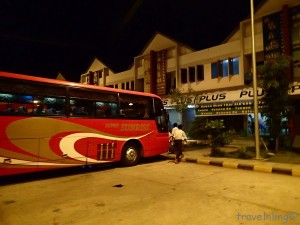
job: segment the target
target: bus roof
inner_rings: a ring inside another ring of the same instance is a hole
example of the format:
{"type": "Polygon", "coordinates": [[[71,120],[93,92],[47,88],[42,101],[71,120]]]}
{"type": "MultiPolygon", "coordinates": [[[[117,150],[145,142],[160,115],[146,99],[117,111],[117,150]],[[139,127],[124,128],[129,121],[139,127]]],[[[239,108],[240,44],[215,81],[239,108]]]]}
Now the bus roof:
{"type": "Polygon", "coordinates": [[[101,90],[103,91],[114,92],[130,94],[145,96],[160,98],[159,96],[155,95],[156,94],[128,90],[118,89],[107,87],[98,86],[94,85],[84,84],[74,82],[59,80],[47,78],[31,76],[29,75],[18,74],[7,72],[0,71],[0,77],[4,77],[16,79],[31,81],[45,83],[49,83],[53,84],[69,86],[87,89],[101,90]]]}

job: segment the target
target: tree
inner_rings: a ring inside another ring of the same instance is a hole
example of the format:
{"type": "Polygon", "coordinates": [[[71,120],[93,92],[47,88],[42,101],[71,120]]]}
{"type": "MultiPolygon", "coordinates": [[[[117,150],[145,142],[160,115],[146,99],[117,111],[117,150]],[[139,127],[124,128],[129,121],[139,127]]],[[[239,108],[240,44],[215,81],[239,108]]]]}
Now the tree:
{"type": "Polygon", "coordinates": [[[211,152],[210,156],[223,156],[223,154],[220,150],[220,147],[230,144],[230,143],[232,140],[231,135],[232,137],[232,132],[229,130],[227,130],[222,119],[218,119],[214,120],[207,120],[205,125],[205,129],[208,135],[210,135],[211,141],[211,152]]]}
{"type": "Polygon", "coordinates": [[[291,97],[289,96],[288,92],[290,89],[290,82],[288,76],[288,70],[290,67],[290,59],[287,57],[281,57],[266,61],[263,66],[258,67],[259,81],[259,86],[265,91],[265,95],[262,99],[265,105],[262,109],[262,115],[267,117],[267,121],[266,122],[271,139],[275,141],[275,152],[277,152],[279,148],[279,142],[282,132],[286,125],[283,120],[289,118],[292,111],[291,97]]]}

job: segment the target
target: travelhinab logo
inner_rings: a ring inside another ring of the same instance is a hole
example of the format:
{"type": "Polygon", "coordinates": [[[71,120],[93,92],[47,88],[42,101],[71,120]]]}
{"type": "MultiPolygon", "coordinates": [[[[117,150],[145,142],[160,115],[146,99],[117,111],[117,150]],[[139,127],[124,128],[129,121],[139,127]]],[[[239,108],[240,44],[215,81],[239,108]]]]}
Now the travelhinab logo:
{"type": "Polygon", "coordinates": [[[253,222],[253,224],[267,224],[271,223],[282,224],[287,224],[291,223],[292,224],[296,224],[294,223],[300,224],[300,221],[299,214],[295,212],[265,212],[256,214],[252,213],[242,213],[238,212],[236,215],[237,220],[240,222],[253,222]]]}

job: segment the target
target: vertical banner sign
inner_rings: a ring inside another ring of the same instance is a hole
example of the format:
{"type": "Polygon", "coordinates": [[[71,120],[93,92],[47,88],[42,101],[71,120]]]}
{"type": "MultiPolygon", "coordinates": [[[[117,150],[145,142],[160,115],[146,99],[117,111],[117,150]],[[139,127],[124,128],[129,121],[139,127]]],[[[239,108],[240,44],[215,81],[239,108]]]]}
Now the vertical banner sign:
{"type": "Polygon", "coordinates": [[[166,55],[166,51],[164,50],[157,52],[157,76],[156,89],[156,94],[162,96],[162,95],[166,95],[166,55]]]}
{"type": "Polygon", "coordinates": [[[144,92],[149,93],[150,93],[150,55],[146,55],[145,57],[144,55],[144,92]]]}
{"type": "Polygon", "coordinates": [[[291,33],[292,45],[293,65],[293,70],[294,78],[300,78],[300,6],[297,7],[293,8],[292,8],[290,12],[291,20],[290,18],[291,24],[291,33]]]}
{"type": "Polygon", "coordinates": [[[151,51],[150,54],[150,92],[156,94],[156,90],[157,74],[157,53],[155,51],[151,51]]]}
{"type": "Polygon", "coordinates": [[[263,18],[263,30],[264,50],[265,60],[276,58],[281,55],[282,51],[282,47],[281,32],[280,16],[281,17],[280,13],[277,13],[270,15],[263,18]]]}

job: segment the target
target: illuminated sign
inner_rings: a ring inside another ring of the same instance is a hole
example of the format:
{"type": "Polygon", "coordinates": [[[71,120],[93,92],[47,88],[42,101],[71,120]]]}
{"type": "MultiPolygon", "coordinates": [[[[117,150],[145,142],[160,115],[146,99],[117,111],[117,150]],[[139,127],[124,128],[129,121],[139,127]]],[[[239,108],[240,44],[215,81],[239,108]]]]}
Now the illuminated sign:
{"type": "MultiPolygon", "coordinates": [[[[201,116],[212,115],[216,115],[237,114],[246,114],[253,113],[254,111],[254,106],[253,101],[231,101],[231,102],[211,103],[205,103],[197,105],[196,110],[196,115],[201,116]]],[[[262,101],[259,101],[259,108],[265,107],[262,101]]]]}
{"type": "MultiPolygon", "coordinates": [[[[229,91],[224,91],[209,93],[205,93],[194,96],[187,96],[182,98],[180,102],[174,102],[171,98],[163,99],[163,103],[165,107],[173,107],[177,104],[186,104],[195,105],[196,115],[200,116],[215,115],[238,114],[246,114],[254,112],[254,106],[253,101],[254,93],[252,88],[248,88],[246,89],[235,90],[229,91]]],[[[291,86],[289,93],[291,95],[300,95],[300,82],[294,82],[291,86]]],[[[264,105],[263,101],[260,99],[264,96],[265,92],[262,88],[257,88],[258,104],[258,108],[261,109],[264,105]]]]}

